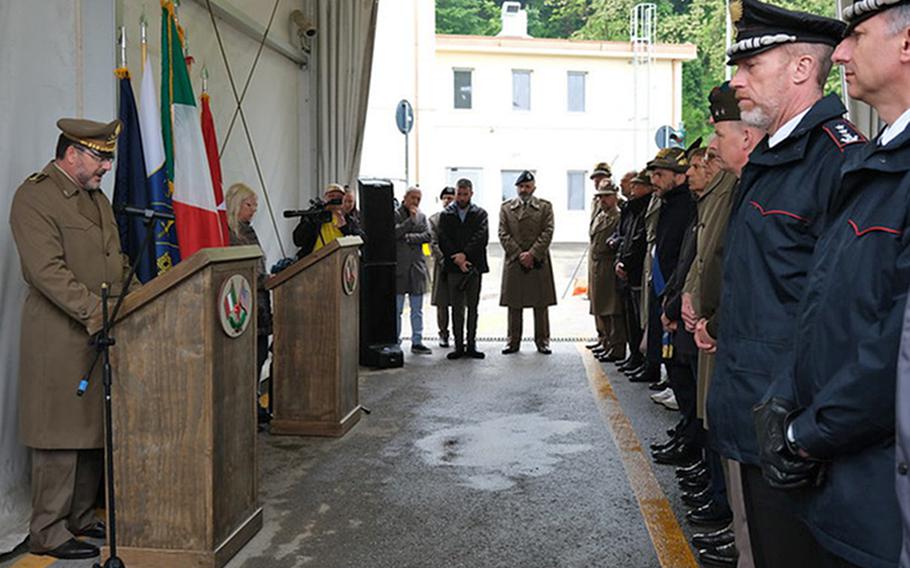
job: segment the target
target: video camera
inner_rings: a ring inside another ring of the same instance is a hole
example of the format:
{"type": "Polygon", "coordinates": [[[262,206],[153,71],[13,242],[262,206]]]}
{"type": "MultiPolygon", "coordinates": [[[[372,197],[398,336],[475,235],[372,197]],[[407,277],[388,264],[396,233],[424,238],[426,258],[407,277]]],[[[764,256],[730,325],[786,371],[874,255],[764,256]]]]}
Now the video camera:
{"type": "Polygon", "coordinates": [[[332,218],[332,213],[326,208],[329,206],[340,206],[342,203],[342,198],[338,198],[327,201],[318,198],[310,200],[310,208],[303,210],[285,210],[282,215],[286,218],[300,217],[302,222],[306,222],[320,224],[331,222],[332,218]]]}

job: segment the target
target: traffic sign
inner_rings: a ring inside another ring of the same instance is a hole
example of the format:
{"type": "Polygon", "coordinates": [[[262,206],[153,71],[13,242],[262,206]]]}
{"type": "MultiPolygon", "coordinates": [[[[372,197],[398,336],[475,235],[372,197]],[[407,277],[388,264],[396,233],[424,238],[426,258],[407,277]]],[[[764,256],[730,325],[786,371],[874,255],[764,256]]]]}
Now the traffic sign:
{"type": "Polygon", "coordinates": [[[414,119],[413,109],[410,103],[406,99],[402,99],[397,105],[396,114],[396,123],[398,128],[401,133],[406,135],[413,129],[414,119]]]}

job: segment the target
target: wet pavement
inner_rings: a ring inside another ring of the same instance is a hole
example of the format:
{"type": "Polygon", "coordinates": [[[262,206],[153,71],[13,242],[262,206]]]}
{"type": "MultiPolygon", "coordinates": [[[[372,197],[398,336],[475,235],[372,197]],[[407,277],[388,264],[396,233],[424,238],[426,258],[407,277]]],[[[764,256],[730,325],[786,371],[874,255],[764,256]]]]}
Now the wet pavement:
{"type": "MultiPolygon", "coordinates": [[[[444,350],[428,339],[433,355],[411,356],[405,340],[405,368],[361,372],[361,403],[372,410],[342,439],[260,436],[260,489],[265,526],[229,563],[227,568],[364,567],[615,567],[694,566],[688,548],[674,560],[656,552],[670,539],[685,543],[674,518],[683,518],[671,467],[652,465],[640,450],[675,422],[676,414],[650,403],[647,387],[619,378],[611,366],[590,361],[587,371],[578,340],[594,332],[585,297],[568,295],[551,312],[554,355],[538,355],[532,342],[524,342],[520,354],[501,356],[506,310],[498,306],[499,274],[484,280],[479,334],[487,359],[447,361],[444,350]],[[666,516],[658,524],[644,520],[661,503],[666,504],[666,516]],[[617,431],[620,421],[629,424],[628,431],[617,431]]],[[[564,246],[553,250],[557,294],[575,286],[571,277],[584,246],[564,246]]],[[[0,563],[0,568],[48,566],[20,556],[0,563]]],[[[425,312],[425,328],[434,332],[435,314],[430,307],[425,312]]],[[[60,562],[55,567],[86,568],[91,562],[60,562]]],[[[501,263],[495,254],[491,263],[496,273],[501,263]]],[[[531,330],[531,310],[526,311],[526,329],[531,330]]],[[[584,283],[584,262],[576,275],[584,283]]]]}

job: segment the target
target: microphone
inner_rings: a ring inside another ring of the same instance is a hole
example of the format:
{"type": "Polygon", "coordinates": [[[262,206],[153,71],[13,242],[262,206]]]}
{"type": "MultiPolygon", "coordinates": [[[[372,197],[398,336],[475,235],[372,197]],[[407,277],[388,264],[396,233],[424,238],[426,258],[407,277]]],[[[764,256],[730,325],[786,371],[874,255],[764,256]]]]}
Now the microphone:
{"type": "Polygon", "coordinates": [[[143,217],[147,219],[152,219],[167,220],[174,221],[175,217],[173,214],[160,212],[151,209],[141,208],[129,205],[119,204],[114,207],[116,213],[143,217]]]}

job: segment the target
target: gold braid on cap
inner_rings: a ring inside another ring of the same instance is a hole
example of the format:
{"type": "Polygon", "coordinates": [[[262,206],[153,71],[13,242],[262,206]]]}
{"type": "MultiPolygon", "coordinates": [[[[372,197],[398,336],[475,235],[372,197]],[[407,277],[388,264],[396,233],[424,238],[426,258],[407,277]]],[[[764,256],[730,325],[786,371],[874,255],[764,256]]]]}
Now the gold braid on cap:
{"type": "Polygon", "coordinates": [[[79,138],[62,131],[63,136],[72,141],[95,151],[105,153],[113,153],[116,149],[116,142],[122,128],[122,124],[117,123],[111,133],[104,142],[95,141],[79,138]]]}
{"type": "Polygon", "coordinates": [[[729,9],[731,20],[734,23],[739,22],[743,15],[743,9],[742,0],[732,0],[729,5],[729,9]]]}

